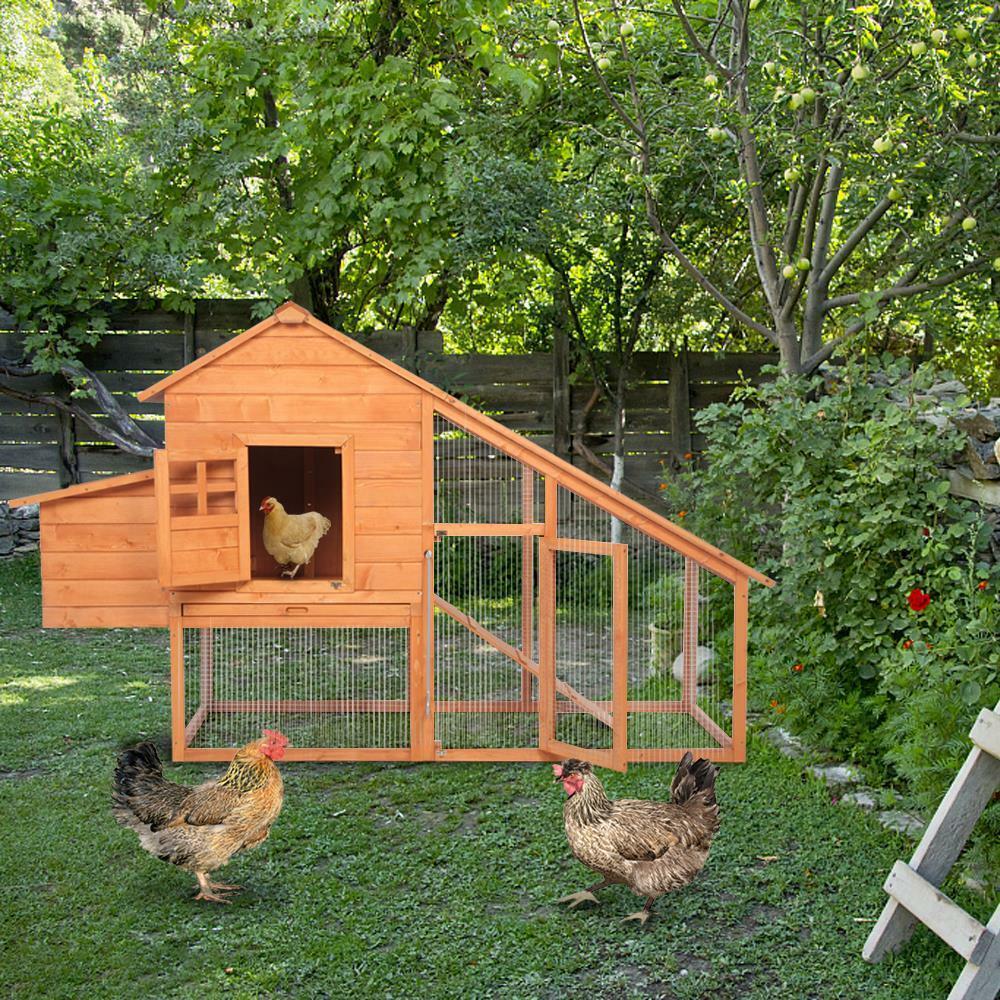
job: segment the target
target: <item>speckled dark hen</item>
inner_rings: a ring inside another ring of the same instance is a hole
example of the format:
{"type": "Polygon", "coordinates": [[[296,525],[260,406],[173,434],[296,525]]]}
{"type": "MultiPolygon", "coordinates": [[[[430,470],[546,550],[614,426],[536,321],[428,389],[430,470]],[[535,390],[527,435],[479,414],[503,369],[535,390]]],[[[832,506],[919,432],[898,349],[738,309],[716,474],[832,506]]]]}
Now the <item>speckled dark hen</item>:
{"type": "Polygon", "coordinates": [[[719,812],[714,790],[717,768],[704,758],[694,762],[690,752],[685,754],[672,781],[670,802],[609,799],[589,763],[572,759],[552,766],[557,780],[563,784],[568,796],[564,809],[565,828],[572,852],[579,861],[604,877],[584,891],[560,899],[574,907],[586,901],[598,902],[592,892],[611,884],[626,884],[637,894],[647,897],[644,908],[626,918],[645,922],[657,897],[689,884],[704,866],[712,839],[719,828],[719,812]]]}

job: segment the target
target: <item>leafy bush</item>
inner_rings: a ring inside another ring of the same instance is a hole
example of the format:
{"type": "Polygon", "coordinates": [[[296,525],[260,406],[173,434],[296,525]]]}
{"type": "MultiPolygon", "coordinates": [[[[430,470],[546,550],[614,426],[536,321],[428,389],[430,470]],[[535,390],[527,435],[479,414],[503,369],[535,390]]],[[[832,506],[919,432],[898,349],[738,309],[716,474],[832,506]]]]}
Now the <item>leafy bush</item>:
{"type": "MultiPolygon", "coordinates": [[[[907,363],[888,360],[846,366],[831,378],[781,377],[759,388],[742,388],[733,402],[705,409],[699,424],[708,439],[704,465],[667,484],[667,501],[689,511],[687,522],[700,534],[778,579],[775,589],[752,589],[750,683],[751,705],[786,723],[814,744],[862,762],[873,779],[898,783],[926,805],[936,804],[968,752],[967,732],[980,708],[998,702],[999,571],[981,558],[991,531],[980,510],[951,496],[939,467],[962,443],[928,388],[940,376],[927,366],[911,372],[907,363]]],[[[985,825],[1000,825],[1000,810],[994,805],[985,825]]]]}

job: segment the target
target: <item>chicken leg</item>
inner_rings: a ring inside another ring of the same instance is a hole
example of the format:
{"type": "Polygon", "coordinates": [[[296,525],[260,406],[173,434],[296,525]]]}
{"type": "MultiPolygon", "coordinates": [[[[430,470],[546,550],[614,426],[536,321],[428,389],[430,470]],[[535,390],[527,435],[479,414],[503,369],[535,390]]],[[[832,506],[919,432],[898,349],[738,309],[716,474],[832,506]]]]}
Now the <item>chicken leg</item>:
{"type": "Polygon", "coordinates": [[[605,878],[584,890],[568,895],[557,900],[557,904],[568,903],[570,909],[574,909],[586,902],[599,903],[599,900],[592,894],[596,891],[616,883],[615,880],[605,878]]]}
{"type": "Polygon", "coordinates": [[[217,894],[221,891],[238,890],[243,887],[236,885],[230,885],[212,882],[206,873],[198,872],[196,875],[200,889],[194,900],[203,900],[220,903],[229,903],[230,900],[217,894]]]}
{"type": "Polygon", "coordinates": [[[289,579],[294,579],[300,566],[299,564],[295,564],[294,568],[291,571],[285,570],[281,573],[281,577],[286,577],[289,579]]]}
{"type": "Polygon", "coordinates": [[[641,926],[645,924],[651,915],[651,910],[656,897],[649,896],[642,910],[630,914],[624,918],[622,922],[637,920],[641,926]]]}

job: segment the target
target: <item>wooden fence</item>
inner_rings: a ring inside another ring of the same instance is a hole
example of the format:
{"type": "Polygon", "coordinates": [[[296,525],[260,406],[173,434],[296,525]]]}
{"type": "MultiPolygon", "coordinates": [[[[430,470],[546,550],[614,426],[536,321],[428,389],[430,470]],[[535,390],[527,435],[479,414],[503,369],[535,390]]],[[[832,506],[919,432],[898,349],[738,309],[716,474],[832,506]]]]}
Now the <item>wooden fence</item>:
{"type": "MultiPolygon", "coordinates": [[[[561,342],[553,352],[517,355],[445,354],[440,333],[405,331],[357,336],[362,342],[599,477],[597,462],[610,466],[612,411],[605,401],[594,403],[594,387],[582,370],[571,376],[568,346],[561,342]]],[[[758,382],[762,366],[776,360],[765,354],[646,353],[637,354],[627,404],[626,492],[642,500],[654,494],[666,457],[700,449],[702,441],[692,430],[692,412],[728,398],[741,379],[758,382]]],[[[110,314],[110,332],[81,357],[154,439],[163,441],[163,405],[135,401],[134,394],[257,322],[253,301],[204,300],[191,316],[163,310],[120,309],[110,314]]],[[[152,463],[95,439],[93,432],[51,409],[21,402],[0,393],[0,500],[69,485],[76,474],[83,481],[149,467],[152,463]]],[[[60,376],[37,375],[0,380],[23,391],[65,395],[69,388],[60,376]]],[[[0,357],[19,358],[22,340],[8,317],[0,314],[0,357]]],[[[85,399],[76,401],[90,412],[101,413],[97,402],[85,399]]]]}

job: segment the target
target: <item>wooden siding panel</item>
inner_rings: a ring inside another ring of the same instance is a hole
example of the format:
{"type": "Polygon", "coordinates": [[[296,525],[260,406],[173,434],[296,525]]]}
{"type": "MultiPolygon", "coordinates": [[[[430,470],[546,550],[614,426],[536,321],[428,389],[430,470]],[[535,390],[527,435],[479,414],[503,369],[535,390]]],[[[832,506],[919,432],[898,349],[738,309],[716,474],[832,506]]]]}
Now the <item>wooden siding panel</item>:
{"type": "Polygon", "coordinates": [[[132,606],[114,607],[104,606],[94,607],[78,606],[72,607],[54,606],[43,603],[42,616],[42,628],[111,628],[166,627],[168,623],[168,605],[141,607],[132,606]]]}
{"type": "Polygon", "coordinates": [[[355,502],[358,508],[373,507],[394,507],[420,504],[421,496],[421,484],[419,479],[384,480],[364,480],[359,477],[356,482],[355,502]]]}
{"type": "Polygon", "coordinates": [[[171,570],[174,575],[195,575],[202,576],[217,571],[221,573],[235,573],[239,572],[240,554],[238,547],[226,548],[216,546],[208,548],[180,549],[174,548],[171,555],[171,570]]]}
{"type": "Polygon", "coordinates": [[[356,445],[355,467],[358,480],[404,480],[408,479],[419,480],[421,475],[423,455],[419,450],[407,451],[363,451],[360,446],[356,445]]]}
{"type": "Polygon", "coordinates": [[[79,497],[64,501],[54,501],[45,505],[45,517],[48,524],[61,524],[90,525],[97,523],[107,524],[154,525],[156,520],[156,502],[150,489],[150,496],[130,496],[111,497],[106,494],[79,497]]]}
{"type": "Polygon", "coordinates": [[[331,393],[352,395],[379,394],[419,395],[421,390],[395,375],[370,363],[363,365],[333,365],[322,362],[311,365],[288,364],[278,360],[276,350],[270,364],[238,364],[228,359],[236,357],[237,350],[184,380],[183,390],[186,394],[247,392],[274,395],[331,393]]]}
{"type": "Polygon", "coordinates": [[[41,547],[43,551],[69,553],[143,551],[141,552],[156,552],[156,540],[155,525],[118,523],[104,524],[49,524],[48,519],[50,508],[46,505],[42,507],[41,547]]]}
{"type": "Polygon", "coordinates": [[[391,563],[404,559],[408,560],[422,557],[423,545],[422,535],[418,533],[406,534],[401,533],[385,534],[362,534],[357,537],[356,557],[359,563],[391,563]]]}
{"type": "Polygon", "coordinates": [[[125,551],[97,552],[93,551],[65,552],[52,551],[43,545],[41,553],[42,579],[105,581],[103,580],[151,580],[157,577],[157,557],[155,551],[125,551]]]}
{"type": "Polygon", "coordinates": [[[355,521],[359,539],[364,534],[410,533],[419,532],[422,526],[423,514],[421,507],[358,507],[355,512],[355,521]]]}
{"type": "Polygon", "coordinates": [[[340,393],[330,396],[298,394],[285,397],[235,394],[195,395],[167,391],[165,409],[168,426],[175,421],[210,423],[221,422],[241,422],[253,424],[258,432],[270,431],[277,425],[293,422],[318,422],[330,425],[350,422],[419,423],[420,394],[347,395],[340,393]]]}
{"type": "MultiPolygon", "coordinates": [[[[352,436],[357,451],[393,451],[414,452],[421,446],[418,424],[340,422],[332,429],[325,420],[312,423],[288,422],[266,428],[267,432],[277,435],[315,435],[334,434],[352,436]]],[[[168,428],[169,447],[181,451],[221,451],[233,448],[233,435],[248,435],[261,432],[261,424],[252,422],[213,422],[209,424],[176,420],[168,428]]]]}
{"type": "Polygon", "coordinates": [[[72,608],[93,606],[146,607],[162,604],[166,607],[166,596],[157,579],[93,580],[56,580],[46,581],[46,589],[43,600],[46,605],[72,608]]]}
{"type": "Polygon", "coordinates": [[[390,588],[411,588],[416,590],[421,586],[423,566],[422,562],[402,563],[404,562],[364,564],[359,562],[356,567],[356,586],[357,590],[378,591],[390,588]]]}

